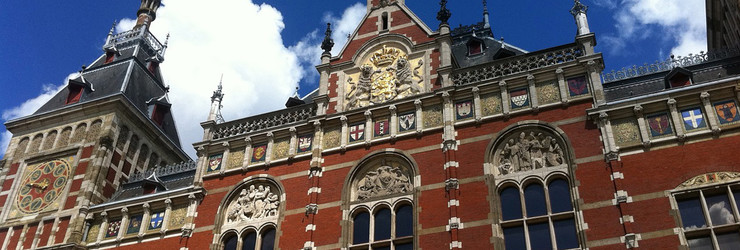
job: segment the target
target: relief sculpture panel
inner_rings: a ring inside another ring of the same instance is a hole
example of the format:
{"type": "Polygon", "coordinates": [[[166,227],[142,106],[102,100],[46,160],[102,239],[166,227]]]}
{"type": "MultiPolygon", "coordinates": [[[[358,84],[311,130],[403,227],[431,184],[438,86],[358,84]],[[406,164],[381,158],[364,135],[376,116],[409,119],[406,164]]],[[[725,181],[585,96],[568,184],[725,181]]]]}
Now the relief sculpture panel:
{"type": "Polygon", "coordinates": [[[277,217],[278,213],[278,209],[281,202],[280,194],[273,192],[273,188],[269,185],[261,184],[259,185],[250,185],[248,189],[246,188],[241,190],[238,196],[229,204],[227,212],[227,223],[247,222],[267,218],[277,217]]]}
{"type": "Polygon", "coordinates": [[[564,166],[567,164],[563,147],[563,143],[555,136],[545,131],[537,130],[530,130],[511,134],[498,146],[495,152],[494,164],[499,175],[503,175],[534,170],[544,168],[564,166]]]}
{"type": "Polygon", "coordinates": [[[409,193],[414,189],[408,172],[403,166],[393,166],[397,164],[384,161],[382,161],[375,167],[373,167],[357,180],[354,188],[357,200],[363,201],[372,198],[386,196],[396,194],[404,194],[409,193]]]}
{"type": "Polygon", "coordinates": [[[348,74],[345,87],[346,91],[347,109],[359,108],[403,98],[420,93],[424,88],[422,75],[424,71],[424,64],[421,58],[410,59],[401,49],[393,47],[388,47],[384,45],[382,48],[370,54],[362,63],[358,72],[348,74]]]}

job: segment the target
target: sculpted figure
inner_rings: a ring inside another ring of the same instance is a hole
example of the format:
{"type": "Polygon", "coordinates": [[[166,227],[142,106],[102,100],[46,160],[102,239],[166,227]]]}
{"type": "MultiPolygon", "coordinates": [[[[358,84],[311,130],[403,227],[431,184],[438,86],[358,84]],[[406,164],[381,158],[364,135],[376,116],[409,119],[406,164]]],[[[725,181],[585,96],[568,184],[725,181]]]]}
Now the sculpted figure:
{"type": "Polygon", "coordinates": [[[536,137],[532,131],[530,134],[530,155],[532,159],[532,167],[536,169],[541,168],[546,166],[544,152],[543,154],[544,145],[548,144],[542,144],[538,138],[542,136],[540,132],[536,137]]]}
{"type": "Polygon", "coordinates": [[[375,197],[399,193],[407,193],[414,189],[408,176],[404,174],[400,168],[388,166],[380,166],[374,171],[367,172],[365,176],[356,183],[357,200],[364,200],[375,197]]]}
{"type": "Polygon", "coordinates": [[[531,145],[530,144],[530,140],[526,138],[526,133],[522,132],[519,137],[519,141],[518,141],[517,145],[519,152],[519,160],[520,170],[530,170],[532,169],[532,165],[530,161],[531,159],[531,155],[529,150],[531,145]]]}
{"type": "Polygon", "coordinates": [[[397,61],[396,65],[397,89],[397,94],[401,95],[408,90],[411,90],[409,94],[415,94],[421,92],[421,91],[417,84],[413,80],[412,74],[409,61],[404,57],[400,57],[397,61]]]}
{"type": "Polygon", "coordinates": [[[258,185],[260,186],[256,189],[254,185],[250,185],[249,189],[243,189],[238,196],[229,206],[227,210],[227,223],[246,221],[260,218],[276,216],[280,202],[280,197],[276,194],[272,193],[269,186],[258,185]]]}
{"type": "Polygon", "coordinates": [[[563,152],[559,145],[555,139],[550,139],[550,142],[548,146],[547,157],[547,161],[550,166],[557,166],[563,164],[563,152]]]}

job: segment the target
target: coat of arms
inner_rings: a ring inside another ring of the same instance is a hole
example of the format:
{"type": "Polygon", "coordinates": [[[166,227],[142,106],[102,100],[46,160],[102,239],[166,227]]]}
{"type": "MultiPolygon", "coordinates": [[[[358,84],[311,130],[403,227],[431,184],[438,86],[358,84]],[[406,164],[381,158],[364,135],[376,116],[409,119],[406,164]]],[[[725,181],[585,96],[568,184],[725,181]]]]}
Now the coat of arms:
{"type": "Polygon", "coordinates": [[[687,130],[691,130],[706,127],[706,124],[703,117],[701,109],[697,107],[692,109],[684,110],[681,112],[682,118],[684,122],[684,126],[687,130]]]}
{"type": "Polygon", "coordinates": [[[313,136],[311,135],[307,135],[299,137],[298,142],[298,153],[302,153],[310,151],[312,147],[313,140],[313,136]]]}
{"type": "Polygon", "coordinates": [[[525,107],[529,105],[529,101],[527,89],[523,88],[524,89],[520,89],[512,91],[510,95],[512,108],[516,109],[525,107]]]}
{"type": "Polygon", "coordinates": [[[162,224],[164,220],[164,211],[160,212],[151,214],[151,217],[148,230],[152,230],[156,229],[161,228],[162,224]]]}
{"type": "Polygon", "coordinates": [[[648,122],[650,129],[651,135],[654,137],[672,134],[672,129],[670,123],[670,119],[667,114],[663,113],[664,114],[660,114],[647,117],[648,122]]]}
{"type": "Polygon", "coordinates": [[[588,93],[588,89],[586,79],[584,76],[580,76],[582,77],[578,77],[572,78],[567,80],[569,92],[570,92],[570,96],[577,96],[581,95],[586,94],[588,93]]]}
{"type": "Polygon", "coordinates": [[[210,156],[208,160],[209,164],[208,171],[209,172],[220,170],[223,157],[224,156],[220,154],[218,155],[214,155],[210,156]]]}
{"type": "Polygon", "coordinates": [[[364,140],[365,125],[364,123],[361,123],[350,126],[349,131],[349,142],[354,142],[364,140]]]}
{"type": "Polygon", "coordinates": [[[400,49],[383,46],[383,48],[373,53],[369,58],[369,62],[361,66],[359,78],[357,82],[351,76],[347,82],[349,86],[346,97],[348,101],[347,107],[350,109],[382,103],[392,100],[416,94],[422,91],[420,85],[423,81],[422,77],[419,72],[423,65],[421,61],[412,71],[411,64],[405,54],[404,56],[400,49]]]}
{"type": "Polygon", "coordinates": [[[384,120],[376,121],[374,125],[374,136],[377,137],[381,137],[389,134],[389,123],[387,119],[384,120]]]}
{"type": "Polygon", "coordinates": [[[108,224],[108,227],[106,233],[106,237],[108,238],[113,237],[117,237],[120,229],[121,222],[120,218],[119,220],[113,221],[108,224]]]}
{"type": "Polygon", "coordinates": [[[720,124],[727,124],[735,122],[740,120],[740,116],[738,114],[736,103],[732,100],[728,101],[716,103],[714,105],[716,112],[719,117],[720,124]]]}
{"type": "Polygon", "coordinates": [[[260,162],[265,161],[267,145],[260,145],[262,146],[257,146],[253,148],[252,161],[253,162],[260,162]]]}
{"type": "Polygon", "coordinates": [[[413,112],[409,113],[403,114],[398,117],[399,123],[399,131],[402,132],[416,129],[416,119],[415,114],[416,113],[413,112]]]}
{"type": "Polygon", "coordinates": [[[131,234],[138,233],[141,227],[143,215],[137,215],[139,216],[134,216],[129,219],[129,223],[128,228],[126,233],[129,234],[131,234]]]}
{"type": "Polygon", "coordinates": [[[473,116],[472,106],[473,106],[471,101],[464,101],[456,103],[456,116],[457,120],[460,120],[470,118],[473,116]]]}

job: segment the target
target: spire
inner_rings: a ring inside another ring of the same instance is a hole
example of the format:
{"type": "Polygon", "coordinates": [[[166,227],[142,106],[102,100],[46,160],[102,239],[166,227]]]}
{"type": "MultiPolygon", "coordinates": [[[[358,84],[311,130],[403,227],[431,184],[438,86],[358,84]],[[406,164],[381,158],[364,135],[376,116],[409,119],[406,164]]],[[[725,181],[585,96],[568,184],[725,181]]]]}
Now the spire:
{"type": "Polygon", "coordinates": [[[488,29],[489,28],[491,27],[489,21],[489,12],[487,6],[487,1],[485,0],[483,0],[483,4],[484,10],[483,14],[484,18],[484,28],[488,29]]]}
{"type": "Polygon", "coordinates": [[[439,11],[437,14],[437,19],[442,23],[439,25],[447,25],[448,23],[448,21],[451,16],[451,12],[447,9],[446,4],[447,4],[447,0],[441,0],[439,4],[441,6],[439,11]]]}
{"type": "Polygon", "coordinates": [[[570,11],[570,12],[574,17],[577,25],[578,31],[577,35],[579,36],[591,33],[589,27],[588,23],[587,14],[588,7],[580,2],[580,0],[574,0],[574,5],[570,11]]]}
{"type": "Polygon", "coordinates": [[[168,47],[168,43],[170,38],[170,33],[168,33],[166,37],[165,41],[161,50],[159,54],[160,54],[163,58],[168,47]]]}
{"type": "Polygon", "coordinates": [[[224,96],[222,84],[223,79],[223,75],[222,73],[221,78],[221,79],[218,86],[216,91],[214,91],[212,96],[211,99],[212,103],[210,112],[207,120],[210,121],[214,121],[217,123],[223,123],[224,119],[221,113],[221,109],[222,107],[221,103],[223,99],[224,96]]]}
{"type": "Polygon", "coordinates": [[[156,18],[156,12],[158,8],[159,8],[161,4],[161,0],[141,0],[141,4],[140,8],[137,12],[137,22],[133,29],[137,29],[143,26],[145,26],[147,30],[156,18]]]}
{"type": "Polygon", "coordinates": [[[322,57],[326,55],[331,56],[331,51],[334,45],[334,41],[331,37],[332,33],[331,27],[331,23],[327,23],[327,28],[325,32],[325,37],[321,45],[321,48],[325,51],[322,53],[322,57]]]}

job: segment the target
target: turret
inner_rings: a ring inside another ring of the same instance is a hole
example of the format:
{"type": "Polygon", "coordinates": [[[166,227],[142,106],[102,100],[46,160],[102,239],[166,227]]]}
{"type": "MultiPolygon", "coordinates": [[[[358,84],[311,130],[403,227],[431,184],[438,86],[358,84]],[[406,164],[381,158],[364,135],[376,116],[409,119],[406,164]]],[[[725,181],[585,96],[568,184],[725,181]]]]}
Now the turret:
{"type": "Polygon", "coordinates": [[[159,8],[161,4],[161,0],[141,0],[141,5],[137,13],[137,22],[133,29],[138,29],[139,27],[144,26],[148,29],[150,25],[156,18],[156,12],[158,8],[159,8]]]}

